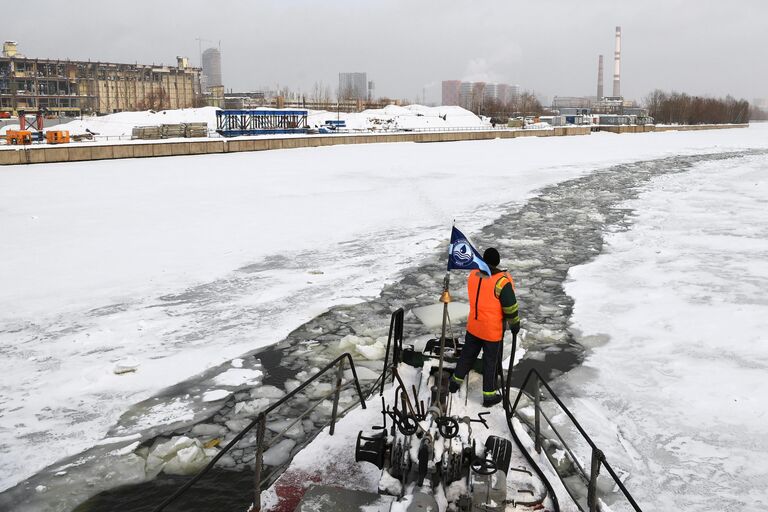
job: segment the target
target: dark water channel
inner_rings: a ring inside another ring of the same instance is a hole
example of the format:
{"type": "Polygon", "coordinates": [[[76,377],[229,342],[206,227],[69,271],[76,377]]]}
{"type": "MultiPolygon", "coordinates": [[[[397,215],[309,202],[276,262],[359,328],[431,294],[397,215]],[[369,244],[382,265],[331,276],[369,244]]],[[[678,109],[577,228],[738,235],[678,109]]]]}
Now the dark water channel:
{"type": "MultiPolygon", "coordinates": [[[[502,256],[502,266],[508,267],[516,281],[523,325],[527,332],[522,343],[527,352],[524,360],[519,363],[513,380],[518,386],[530,368],[537,368],[541,374],[552,379],[581,363],[585,350],[574,341],[568,327],[574,300],[565,294],[563,286],[570,268],[586,263],[602,251],[605,232],[629,229],[632,222],[632,211],[622,207],[622,202],[635,198],[655,176],[686,171],[699,162],[739,157],[749,152],[667,158],[615,166],[545,188],[524,204],[508,204],[500,209],[498,219],[478,232],[469,234],[477,247],[497,246],[502,256]]],[[[391,312],[400,307],[409,309],[437,302],[445,272],[445,253],[437,252],[421,266],[404,271],[400,280],[385,287],[378,298],[361,304],[335,307],[298,328],[279,344],[242,356],[248,361],[259,359],[265,374],[263,384],[282,388],[303,371],[324,366],[344,351],[339,343],[346,335],[385,336],[391,312]]],[[[244,511],[251,504],[253,486],[252,459],[247,458],[248,443],[230,467],[220,467],[166,510],[191,511],[225,510],[244,511]]],[[[77,511],[99,512],[116,510],[134,512],[151,510],[189,477],[173,477],[161,473],[155,480],[139,484],[121,487],[100,493],[77,507],[77,511]]],[[[405,339],[438,334],[424,326],[411,314],[406,314],[405,339]]],[[[451,289],[455,300],[467,301],[463,275],[453,272],[451,289]]],[[[235,395],[222,409],[205,421],[222,425],[237,401],[244,397],[235,395]]],[[[312,425],[306,425],[304,438],[298,440],[296,448],[316,434],[324,418],[316,418],[312,425]]],[[[381,372],[381,361],[363,361],[359,364],[375,372],[381,372]]],[[[301,408],[302,403],[278,412],[288,418],[301,408]]],[[[191,434],[189,426],[168,434],[191,434]]],[[[350,403],[354,398],[350,392],[343,403],[350,403]]],[[[458,326],[456,334],[463,334],[463,326],[458,326]]],[[[184,390],[182,382],[176,389],[184,390]]]]}

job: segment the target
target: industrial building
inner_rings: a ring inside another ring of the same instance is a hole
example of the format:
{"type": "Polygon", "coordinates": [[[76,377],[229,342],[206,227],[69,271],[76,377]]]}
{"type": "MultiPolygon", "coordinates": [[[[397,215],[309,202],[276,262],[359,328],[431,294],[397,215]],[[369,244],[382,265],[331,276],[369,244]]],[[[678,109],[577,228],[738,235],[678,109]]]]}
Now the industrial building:
{"type": "Polygon", "coordinates": [[[613,96],[604,96],[604,60],[603,55],[598,55],[597,96],[554,96],[551,106],[553,110],[561,112],[573,112],[578,111],[583,114],[628,115],[647,116],[647,112],[637,108],[635,102],[626,100],[620,95],[621,87],[621,26],[616,26],[615,32],[613,87],[613,96]]]}
{"type": "Polygon", "coordinates": [[[551,103],[551,107],[556,110],[559,110],[565,108],[591,108],[597,101],[597,97],[583,96],[554,96],[551,103]]]}
{"type": "Polygon", "coordinates": [[[150,65],[29,58],[19,54],[16,42],[5,41],[0,59],[0,111],[16,113],[20,110],[29,111],[43,110],[64,115],[103,114],[125,111],[189,108],[198,105],[201,93],[199,68],[190,67],[187,58],[177,57],[177,66],[150,65]]]}
{"type": "Polygon", "coordinates": [[[338,98],[341,100],[356,100],[369,101],[369,96],[367,74],[364,72],[352,72],[348,73],[339,73],[339,81],[338,98]]]}

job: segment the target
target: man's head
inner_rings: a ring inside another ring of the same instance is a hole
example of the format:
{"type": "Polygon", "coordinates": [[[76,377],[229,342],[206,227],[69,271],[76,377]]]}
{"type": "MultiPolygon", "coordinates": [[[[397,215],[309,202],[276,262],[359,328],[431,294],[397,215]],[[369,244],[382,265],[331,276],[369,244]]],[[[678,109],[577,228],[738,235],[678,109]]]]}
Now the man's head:
{"type": "Polygon", "coordinates": [[[500,255],[496,248],[487,248],[483,254],[483,260],[490,266],[497,267],[500,262],[500,255]]]}

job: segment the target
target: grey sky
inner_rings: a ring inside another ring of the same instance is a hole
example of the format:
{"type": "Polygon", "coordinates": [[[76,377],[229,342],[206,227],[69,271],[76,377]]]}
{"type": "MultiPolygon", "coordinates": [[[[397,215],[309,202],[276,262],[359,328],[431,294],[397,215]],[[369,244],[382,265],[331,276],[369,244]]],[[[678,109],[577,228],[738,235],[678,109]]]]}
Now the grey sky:
{"type": "Polygon", "coordinates": [[[176,55],[188,55],[194,64],[199,63],[197,36],[222,44],[224,85],[237,91],[278,84],[309,91],[316,80],[337,87],[339,71],[366,71],[376,83],[377,95],[415,99],[425,87],[428,101],[439,101],[441,79],[464,79],[516,83],[541,95],[595,95],[598,53],[605,56],[605,91],[611,93],[614,26],[622,25],[622,94],[638,100],[655,88],[713,95],[731,94],[748,99],[768,96],[768,0],[573,0],[497,1],[411,0],[385,1],[363,0],[202,1],[192,0],[137,0],[119,3],[106,0],[70,0],[65,3],[39,0],[15,11],[0,29],[0,39],[18,40],[21,52],[30,57],[86,59],[122,62],[173,63],[176,55]]]}

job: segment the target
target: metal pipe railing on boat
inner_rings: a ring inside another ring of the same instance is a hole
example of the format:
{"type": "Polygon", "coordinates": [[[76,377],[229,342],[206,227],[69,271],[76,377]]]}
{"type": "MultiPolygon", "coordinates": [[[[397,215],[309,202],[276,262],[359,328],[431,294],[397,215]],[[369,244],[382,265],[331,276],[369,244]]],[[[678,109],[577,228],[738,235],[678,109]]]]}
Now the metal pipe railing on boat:
{"type": "MultiPolygon", "coordinates": [[[[349,353],[345,353],[339,356],[293,390],[263,411],[241,431],[199,472],[172,495],[155,508],[152,512],[160,512],[181,496],[213,468],[215,464],[249,432],[258,424],[255,465],[254,492],[254,503],[250,511],[255,512],[260,511],[261,478],[264,444],[266,433],[266,419],[269,414],[283,405],[331,369],[338,365],[336,389],[331,393],[318,399],[316,404],[309,410],[314,408],[332,395],[336,395],[335,406],[332,412],[330,435],[332,436],[338,412],[338,399],[342,388],[339,377],[343,375],[343,367],[345,359],[349,361],[352,378],[347,384],[354,384],[358,395],[361,407],[366,408],[365,399],[359,381],[353,359],[349,353]]],[[[273,439],[285,434],[299,420],[296,420],[273,439]]],[[[342,414],[355,405],[354,403],[341,412],[342,414]]],[[[309,412],[305,411],[300,417],[304,417],[309,412]]]]}
{"type": "MultiPolygon", "coordinates": [[[[511,407],[507,408],[507,413],[511,416],[515,414],[521,398],[524,394],[530,379],[534,378],[534,394],[533,398],[534,406],[534,443],[537,453],[541,453],[541,436],[540,417],[544,417],[548,425],[560,440],[587,482],[587,504],[589,512],[598,512],[597,483],[601,466],[605,467],[612,479],[626,499],[636,512],[643,512],[606,459],[604,454],[596,445],[573,415],[534,367],[526,376],[515,400],[511,407]],[[553,423],[542,410],[540,397],[542,385],[551,397],[571,421],[591,449],[591,462],[590,473],[588,478],[584,469],[579,463],[573,452],[568,446],[553,423]]],[[[506,396],[509,396],[509,388],[511,388],[511,380],[508,373],[506,396]]],[[[581,510],[583,510],[576,499],[573,500],[581,510]]],[[[512,362],[509,369],[511,373],[512,362]]],[[[566,490],[571,494],[567,486],[566,490]]]]}
{"type": "Polygon", "coordinates": [[[390,350],[392,350],[392,366],[396,366],[399,362],[400,354],[402,349],[404,314],[403,308],[398,308],[391,316],[388,338],[384,360],[384,365],[382,373],[372,387],[372,392],[380,385],[380,396],[383,395],[388,370],[390,366],[389,361],[390,350]],[[379,378],[381,381],[379,384],[379,378]]]}

